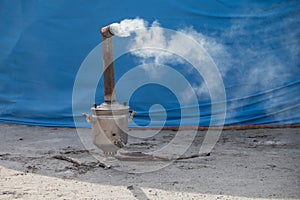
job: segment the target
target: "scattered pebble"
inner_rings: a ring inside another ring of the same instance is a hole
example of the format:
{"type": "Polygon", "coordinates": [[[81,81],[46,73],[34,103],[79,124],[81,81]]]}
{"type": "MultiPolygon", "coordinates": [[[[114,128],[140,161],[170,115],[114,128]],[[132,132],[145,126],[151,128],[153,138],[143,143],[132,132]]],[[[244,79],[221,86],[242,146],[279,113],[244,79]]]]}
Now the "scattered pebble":
{"type": "Polygon", "coordinates": [[[133,190],[133,185],[129,185],[131,186],[127,186],[128,191],[129,190],[133,190]]]}

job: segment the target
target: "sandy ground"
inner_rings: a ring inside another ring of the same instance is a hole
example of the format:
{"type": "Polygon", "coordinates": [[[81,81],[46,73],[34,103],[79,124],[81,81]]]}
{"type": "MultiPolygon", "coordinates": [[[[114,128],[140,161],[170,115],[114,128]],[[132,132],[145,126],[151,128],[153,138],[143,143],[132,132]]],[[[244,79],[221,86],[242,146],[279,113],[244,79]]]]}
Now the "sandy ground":
{"type": "MultiPolygon", "coordinates": [[[[15,125],[0,124],[0,199],[210,199],[232,200],[237,199],[300,199],[300,128],[270,129],[240,130],[223,131],[218,142],[209,156],[198,157],[170,162],[164,161],[155,161],[146,159],[134,161],[121,161],[110,158],[106,158],[95,147],[87,145],[92,137],[90,129],[80,129],[79,133],[74,129],[60,128],[34,127],[15,125]],[[78,161],[81,165],[64,160],[57,159],[58,156],[65,157],[78,161]],[[111,166],[104,169],[100,162],[111,166]]],[[[130,137],[127,148],[147,152],[160,149],[168,144],[178,133],[174,131],[162,131],[156,134],[152,131],[133,130],[133,135],[144,135],[143,139],[130,137]]],[[[199,131],[193,143],[189,147],[185,155],[191,155],[199,150],[205,131],[199,131]]],[[[190,132],[181,130],[183,143],[177,144],[179,150],[188,144],[184,142],[190,132]]]]}

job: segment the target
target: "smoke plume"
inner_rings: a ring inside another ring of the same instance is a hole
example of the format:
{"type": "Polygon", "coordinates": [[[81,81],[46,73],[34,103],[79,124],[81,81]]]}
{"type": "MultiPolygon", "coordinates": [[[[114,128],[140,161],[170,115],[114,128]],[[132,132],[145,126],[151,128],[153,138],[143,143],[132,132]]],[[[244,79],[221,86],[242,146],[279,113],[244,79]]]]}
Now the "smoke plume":
{"type": "Polygon", "coordinates": [[[122,21],[119,23],[114,23],[110,25],[110,31],[115,35],[119,37],[128,37],[133,33],[138,33],[138,32],[146,29],[147,23],[142,19],[137,18],[135,19],[126,19],[122,21]]]}
{"type": "MultiPolygon", "coordinates": [[[[127,37],[134,33],[134,38],[130,43],[128,49],[131,53],[139,59],[140,64],[147,64],[144,69],[148,74],[154,78],[161,78],[163,76],[158,69],[158,65],[180,65],[185,64],[185,73],[194,73],[192,66],[187,64],[184,59],[187,57],[195,63],[208,63],[212,56],[217,65],[222,62],[215,58],[223,57],[230,57],[223,45],[212,38],[204,35],[198,32],[191,27],[188,27],[181,29],[175,31],[163,28],[160,26],[159,22],[155,21],[150,24],[142,19],[136,18],[138,19],[125,19],[118,24],[116,23],[110,25],[112,31],[116,36],[127,37]],[[174,54],[171,52],[181,52],[182,58],[174,54]],[[199,46],[205,53],[199,53],[199,46]],[[198,46],[193,45],[194,42],[198,43],[198,46]],[[187,36],[190,40],[185,39],[187,36]]],[[[200,83],[192,83],[193,89],[198,96],[201,95],[202,100],[209,98],[209,94],[204,82],[200,83]]],[[[191,97],[190,94],[191,89],[187,88],[187,90],[183,91],[181,96],[187,103],[191,97]]],[[[208,80],[212,80],[216,77],[212,72],[204,78],[208,80]]],[[[219,71],[224,74],[226,73],[226,69],[224,63],[222,63],[222,69],[219,71]]],[[[219,86],[215,85],[213,88],[217,90],[219,86]]]]}
{"type": "MultiPolygon", "coordinates": [[[[185,66],[185,73],[190,73],[193,77],[193,68],[183,59],[187,56],[192,59],[194,63],[205,63],[208,59],[212,58],[221,74],[225,86],[227,99],[229,102],[228,108],[232,110],[227,113],[229,117],[239,119],[241,112],[239,111],[251,102],[251,96],[262,93],[271,89],[284,85],[299,73],[299,68],[290,63],[297,63],[299,59],[299,36],[292,30],[296,25],[297,19],[286,17],[286,21],[281,23],[280,30],[285,37],[281,38],[270,38],[278,24],[266,24],[262,26],[254,19],[245,19],[232,23],[231,29],[217,35],[217,37],[210,37],[201,33],[196,31],[193,27],[188,27],[174,31],[170,31],[160,26],[159,22],[148,23],[142,19],[128,19],[124,20],[118,24],[113,24],[112,28],[115,35],[123,37],[127,37],[134,33],[134,36],[128,48],[132,55],[136,56],[141,64],[148,64],[144,70],[151,76],[155,78],[163,78],[164,75],[160,73],[158,66],[172,64],[185,66]],[[208,54],[200,54],[193,46],[182,39],[183,35],[190,38],[198,43],[208,54]],[[249,31],[249,24],[257,26],[257,30],[249,31]],[[175,50],[181,53],[182,57],[172,54],[175,50]],[[278,54],[279,50],[274,51],[274,47],[282,49],[281,54],[278,54]],[[245,98],[243,101],[237,100],[245,98]],[[233,100],[231,104],[229,100],[233,100]]],[[[194,91],[201,100],[208,100],[210,95],[205,82],[192,81],[192,88],[188,88],[182,92],[182,97],[188,102],[191,97],[190,94],[194,91]]],[[[273,113],[272,109],[278,104],[277,100],[272,95],[266,100],[256,105],[255,109],[260,108],[255,112],[264,114],[273,113]]],[[[218,90],[219,85],[214,85],[215,75],[208,72],[204,78],[211,81],[209,87],[218,90]]]]}

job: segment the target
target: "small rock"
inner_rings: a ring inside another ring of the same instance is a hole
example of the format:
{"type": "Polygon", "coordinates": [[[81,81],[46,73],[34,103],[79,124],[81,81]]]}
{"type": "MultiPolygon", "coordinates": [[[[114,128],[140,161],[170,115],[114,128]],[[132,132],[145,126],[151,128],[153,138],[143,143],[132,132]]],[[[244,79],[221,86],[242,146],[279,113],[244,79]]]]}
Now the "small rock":
{"type": "Polygon", "coordinates": [[[172,185],[173,185],[180,183],[178,181],[174,181],[172,185]]]}
{"type": "Polygon", "coordinates": [[[127,186],[128,191],[129,190],[133,190],[133,185],[129,185],[131,186],[127,186]]]}

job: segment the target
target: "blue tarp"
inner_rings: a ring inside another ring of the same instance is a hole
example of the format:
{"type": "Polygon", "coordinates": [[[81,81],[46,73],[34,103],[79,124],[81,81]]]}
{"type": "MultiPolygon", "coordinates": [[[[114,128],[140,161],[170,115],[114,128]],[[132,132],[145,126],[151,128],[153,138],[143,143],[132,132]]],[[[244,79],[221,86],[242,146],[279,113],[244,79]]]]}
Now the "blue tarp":
{"type": "MultiPolygon", "coordinates": [[[[40,1],[36,0],[0,0],[0,121],[6,123],[52,126],[74,127],[73,117],[80,118],[81,112],[89,112],[89,108],[94,102],[101,103],[103,99],[103,85],[100,80],[96,92],[96,99],[83,99],[77,106],[78,110],[72,110],[72,102],[73,88],[78,70],[86,57],[101,41],[99,28],[114,22],[118,22],[126,18],[141,18],[149,22],[158,21],[161,27],[173,30],[189,28],[207,38],[207,49],[220,71],[226,94],[225,102],[213,102],[210,97],[201,92],[197,93],[198,103],[181,107],[176,95],[167,88],[154,83],[145,85],[137,89],[129,99],[120,99],[128,101],[131,108],[137,111],[133,126],[159,126],[160,122],[160,114],[166,113],[165,126],[190,125],[208,126],[212,116],[216,116],[225,110],[212,110],[212,106],[225,103],[227,107],[225,125],[268,124],[300,124],[300,1],[288,1],[270,0],[266,1],[232,0],[193,1],[185,0],[120,1],[116,0],[103,1],[63,0],[40,1]],[[150,114],[156,115],[156,123],[150,123],[150,114]],[[218,44],[223,50],[210,48],[210,44],[218,44]],[[150,109],[153,104],[160,104],[161,106],[150,109]],[[200,109],[200,120],[196,120],[199,116],[196,109],[200,109]],[[189,115],[181,115],[184,111],[189,115]],[[154,112],[149,114],[149,109],[154,112]]],[[[194,88],[201,85],[205,78],[189,69],[187,73],[186,67],[192,68],[189,63],[171,66],[185,77],[194,88]]],[[[116,80],[136,65],[138,59],[132,55],[125,55],[116,62],[116,80]]],[[[79,93],[83,96],[89,96],[92,91],[88,84],[81,86],[79,93]]],[[[84,73],[87,81],[95,75],[93,71],[84,73]]],[[[126,92],[126,81],[123,90],[117,91],[120,96],[126,92]]],[[[89,126],[82,120],[78,126],[89,126]]],[[[99,54],[99,63],[101,63],[101,54],[99,54]]],[[[173,84],[179,84],[175,79],[173,84]]],[[[128,86],[132,83],[128,81],[128,86]]]]}

